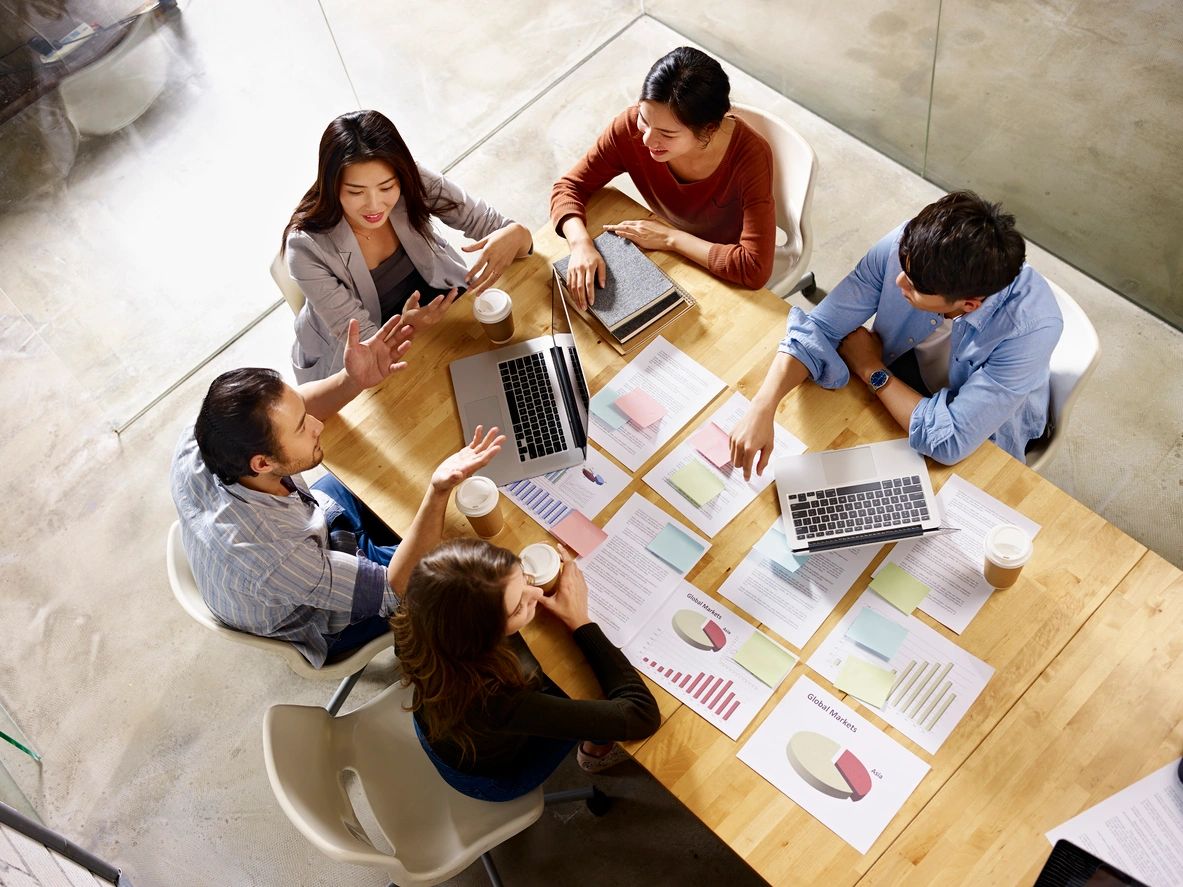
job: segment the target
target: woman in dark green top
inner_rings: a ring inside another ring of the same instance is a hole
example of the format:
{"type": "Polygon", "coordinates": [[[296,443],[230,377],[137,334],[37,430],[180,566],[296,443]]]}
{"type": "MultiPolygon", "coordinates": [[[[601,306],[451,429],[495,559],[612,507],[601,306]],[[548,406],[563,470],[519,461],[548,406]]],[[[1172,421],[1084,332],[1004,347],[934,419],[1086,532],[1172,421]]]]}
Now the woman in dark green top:
{"type": "Polygon", "coordinates": [[[619,757],[611,742],[649,737],[661,723],[655,700],[638,673],[587,614],[587,586],[575,561],[563,550],[563,569],[554,597],[545,597],[523,572],[514,554],[479,540],[463,539],[448,541],[425,556],[413,569],[398,611],[391,620],[405,683],[414,687],[412,709],[421,742],[446,781],[464,794],[487,800],[508,800],[533,790],[544,781],[579,740],[585,740],[580,749],[581,765],[592,771],[619,757]],[[607,698],[596,700],[571,699],[545,675],[518,631],[532,620],[539,605],[567,627],[595,673],[607,698]]]}

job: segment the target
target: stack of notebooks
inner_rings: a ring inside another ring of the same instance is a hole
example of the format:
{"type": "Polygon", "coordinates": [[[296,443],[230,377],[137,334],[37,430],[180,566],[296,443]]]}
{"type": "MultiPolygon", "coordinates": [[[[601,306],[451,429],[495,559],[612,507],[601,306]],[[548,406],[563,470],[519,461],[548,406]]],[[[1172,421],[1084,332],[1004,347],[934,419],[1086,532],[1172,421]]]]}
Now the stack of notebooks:
{"type": "MultiPolygon", "coordinates": [[[[651,339],[668,323],[695,304],[694,299],[671,280],[655,263],[629,240],[605,231],[593,241],[605,261],[607,269],[607,285],[596,288],[594,304],[584,311],[576,310],[601,336],[621,354],[630,352],[651,339]]],[[[554,264],[554,283],[573,308],[566,284],[566,275],[570,257],[566,256],[554,264]]]]}

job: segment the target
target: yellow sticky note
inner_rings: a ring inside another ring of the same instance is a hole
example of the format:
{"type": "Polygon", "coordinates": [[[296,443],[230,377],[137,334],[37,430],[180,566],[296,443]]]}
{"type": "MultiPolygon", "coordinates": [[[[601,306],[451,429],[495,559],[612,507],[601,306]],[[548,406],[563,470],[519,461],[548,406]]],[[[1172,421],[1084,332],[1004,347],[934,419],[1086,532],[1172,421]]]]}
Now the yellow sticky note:
{"type": "Polygon", "coordinates": [[[911,614],[916,607],[928,594],[931,589],[893,562],[885,564],[871,581],[870,586],[878,595],[905,614],[911,614]]]}
{"type": "Polygon", "coordinates": [[[847,656],[835,681],[834,686],[877,708],[881,708],[886,701],[895,679],[895,673],[853,656],[847,656]]]}
{"type": "Polygon", "coordinates": [[[793,667],[797,660],[796,656],[757,630],[744,643],[734,655],[734,661],[769,687],[777,687],[793,667]]]}
{"type": "Polygon", "coordinates": [[[715,498],[725,487],[723,480],[710,469],[696,459],[693,459],[669,476],[669,481],[697,507],[701,508],[715,498]]]}

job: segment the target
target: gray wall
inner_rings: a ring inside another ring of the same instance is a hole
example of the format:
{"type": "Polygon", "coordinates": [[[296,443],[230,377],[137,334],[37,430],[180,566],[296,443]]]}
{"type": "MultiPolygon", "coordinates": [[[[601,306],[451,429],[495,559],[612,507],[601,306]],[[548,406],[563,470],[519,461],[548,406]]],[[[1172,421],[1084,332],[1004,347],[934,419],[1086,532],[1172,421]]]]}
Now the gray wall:
{"type": "Polygon", "coordinates": [[[763,0],[645,0],[646,12],[946,189],[969,187],[1006,205],[1028,237],[1178,327],[1183,326],[1183,22],[1177,0],[1138,0],[1128,3],[1009,0],[763,0]]]}

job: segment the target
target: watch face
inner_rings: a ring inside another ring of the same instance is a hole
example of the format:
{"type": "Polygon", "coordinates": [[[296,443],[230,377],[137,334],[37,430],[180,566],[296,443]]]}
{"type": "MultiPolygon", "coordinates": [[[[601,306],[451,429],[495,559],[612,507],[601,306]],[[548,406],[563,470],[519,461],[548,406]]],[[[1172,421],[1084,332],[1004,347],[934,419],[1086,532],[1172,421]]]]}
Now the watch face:
{"type": "Polygon", "coordinates": [[[873,390],[877,390],[884,386],[890,377],[888,372],[885,370],[877,370],[870,377],[870,385],[873,390]]]}

